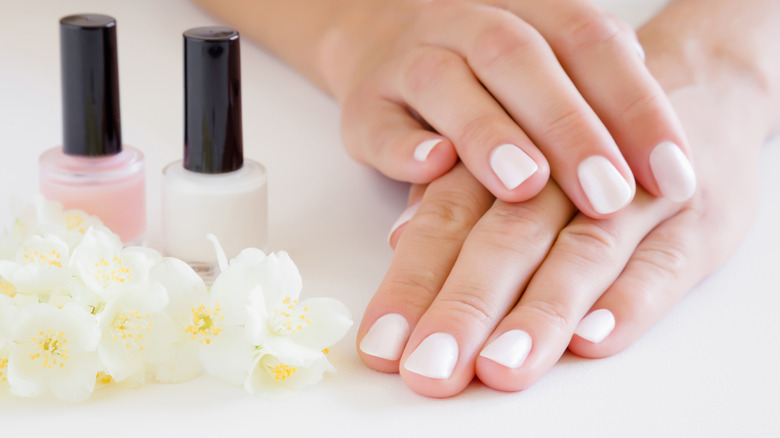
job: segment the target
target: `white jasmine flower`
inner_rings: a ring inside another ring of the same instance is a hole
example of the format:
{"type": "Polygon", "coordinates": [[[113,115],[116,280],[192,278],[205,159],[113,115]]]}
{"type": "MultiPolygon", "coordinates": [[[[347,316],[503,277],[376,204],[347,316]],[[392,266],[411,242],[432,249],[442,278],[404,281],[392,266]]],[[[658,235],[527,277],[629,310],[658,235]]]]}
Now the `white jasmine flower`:
{"type": "Polygon", "coordinates": [[[336,371],[321,351],[316,358],[307,358],[303,355],[295,354],[276,353],[262,348],[252,365],[250,373],[243,385],[250,394],[257,395],[276,400],[281,400],[290,398],[306,387],[316,384],[321,380],[325,372],[331,372],[336,371]]]}
{"type": "Polygon", "coordinates": [[[32,235],[21,244],[16,256],[16,261],[19,266],[13,274],[12,282],[18,291],[24,293],[42,293],[47,294],[60,287],[70,279],[70,273],[68,267],[70,251],[66,243],[56,235],[48,235],[44,236],[32,235]]]}
{"type": "Polygon", "coordinates": [[[209,300],[208,289],[204,282],[190,266],[180,260],[173,258],[164,258],[151,269],[149,275],[149,283],[162,285],[168,293],[168,304],[164,311],[173,319],[176,330],[176,342],[171,358],[151,368],[156,380],[165,383],[175,383],[192,379],[203,371],[198,355],[199,345],[211,343],[213,339],[221,334],[223,328],[222,309],[209,300]]]}
{"type": "Polygon", "coordinates": [[[11,338],[15,345],[8,360],[7,378],[12,393],[18,396],[29,397],[39,396],[48,388],[57,396],[69,401],[78,401],[86,399],[94,389],[95,378],[100,368],[96,350],[100,336],[95,317],[74,304],[67,304],[61,309],[45,304],[36,304],[26,308],[15,328],[11,338]]]}
{"type": "Polygon", "coordinates": [[[226,303],[231,322],[242,322],[245,330],[243,336],[231,336],[230,342],[224,341],[215,342],[212,348],[203,349],[201,355],[206,371],[232,383],[243,383],[248,392],[272,398],[286,398],[301,388],[318,382],[326,371],[333,370],[325,355],[326,349],[341,339],[352,324],[349,310],[337,300],[326,298],[315,298],[298,302],[302,284],[301,278],[297,268],[286,252],[281,252],[268,255],[257,249],[248,249],[243,251],[225,267],[213,286],[210,294],[226,303]]]}
{"type": "Polygon", "coordinates": [[[122,248],[122,244],[118,236],[104,227],[93,227],[88,229],[78,246],[74,249],[71,258],[70,266],[73,273],[77,275],[88,289],[106,301],[116,295],[124,289],[147,281],[149,268],[161,257],[156,251],[147,248],[135,247],[122,248]]]}
{"type": "Polygon", "coordinates": [[[133,376],[140,375],[142,380],[147,365],[157,365],[172,358],[174,345],[177,339],[173,320],[163,311],[168,303],[167,291],[161,285],[156,284],[148,287],[140,286],[125,290],[107,303],[105,307],[97,316],[98,324],[102,334],[98,349],[99,354],[107,375],[117,382],[121,382],[133,376]]]}
{"type": "MultiPolygon", "coordinates": [[[[36,220],[37,223],[27,225],[28,231],[35,230],[34,232],[41,234],[54,234],[63,239],[72,250],[79,243],[90,227],[99,227],[103,225],[101,220],[97,216],[92,216],[81,210],[76,209],[64,210],[61,203],[54,201],[47,201],[42,197],[38,197],[35,204],[36,220]]],[[[20,218],[20,223],[24,220],[20,218]]]]}
{"type": "Polygon", "coordinates": [[[313,298],[298,302],[298,295],[272,298],[265,294],[253,293],[250,297],[249,309],[250,321],[247,326],[250,342],[257,347],[257,355],[244,386],[248,392],[272,398],[285,398],[294,394],[299,390],[320,381],[325,371],[334,371],[325,355],[329,348],[341,339],[352,325],[350,312],[341,302],[330,298],[313,298]]]}

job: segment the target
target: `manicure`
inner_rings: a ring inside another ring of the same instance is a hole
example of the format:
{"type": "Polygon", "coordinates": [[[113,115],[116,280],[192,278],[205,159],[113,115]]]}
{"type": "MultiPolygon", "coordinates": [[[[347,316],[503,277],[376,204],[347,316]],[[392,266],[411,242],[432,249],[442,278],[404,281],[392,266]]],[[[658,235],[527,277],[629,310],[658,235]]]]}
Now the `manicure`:
{"type": "Polygon", "coordinates": [[[518,368],[523,364],[531,349],[532,345],[532,340],[530,336],[527,332],[520,330],[510,330],[501,335],[489,344],[481,351],[479,355],[506,367],[511,368],[518,368]]]}
{"type": "Polygon", "coordinates": [[[523,150],[512,144],[504,144],[497,147],[492,151],[489,159],[492,170],[507,189],[508,190],[513,190],[521,184],[538,170],[538,166],[536,162],[527,155],[523,150]]]}
{"type": "Polygon", "coordinates": [[[681,202],[687,200],[694,194],[696,187],[696,178],[692,165],[680,148],[674,143],[670,141],[665,141],[656,146],[650,154],[650,166],[659,188],[663,196],[668,199],[677,202],[681,202]]]}
{"type": "Polygon", "coordinates": [[[442,139],[438,138],[433,139],[425,140],[416,147],[413,154],[416,161],[422,162],[426,161],[427,158],[435,146],[442,142],[442,139]]]}
{"type": "Polygon", "coordinates": [[[593,343],[599,343],[609,335],[613,330],[615,326],[615,319],[613,314],[607,309],[599,309],[592,312],[582,319],[575,331],[575,334],[593,343]]]}
{"type": "Polygon", "coordinates": [[[413,204],[405,209],[396,221],[392,226],[388,234],[387,239],[389,245],[390,241],[394,232],[399,228],[410,221],[419,208],[420,204],[420,201],[418,201],[413,204]]]}
{"type": "Polygon", "coordinates": [[[425,377],[436,379],[446,379],[450,377],[457,361],[459,352],[457,342],[452,335],[444,333],[434,333],[425,338],[417,348],[406,360],[404,366],[407,370],[425,377]]]}
{"type": "Polygon", "coordinates": [[[406,318],[399,314],[391,313],[383,316],[376,320],[375,322],[363,338],[360,344],[361,351],[366,354],[388,360],[394,361],[400,359],[402,353],[410,333],[410,329],[406,318]]]}
{"type": "Polygon", "coordinates": [[[606,157],[595,155],[584,159],[578,167],[578,178],[584,192],[594,209],[601,214],[608,214],[619,210],[630,202],[632,195],[631,187],[619,172],[606,157]]]}

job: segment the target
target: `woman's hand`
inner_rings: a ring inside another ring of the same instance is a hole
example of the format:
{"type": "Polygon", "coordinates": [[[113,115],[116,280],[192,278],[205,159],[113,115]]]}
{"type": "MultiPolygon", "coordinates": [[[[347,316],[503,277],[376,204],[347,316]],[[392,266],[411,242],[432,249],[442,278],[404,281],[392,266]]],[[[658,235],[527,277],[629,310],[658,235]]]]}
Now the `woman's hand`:
{"type": "Polygon", "coordinates": [[[687,157],[687,141],[665,94],[643,64],[644,54],[631,29],[601,12],[586,0],[520,0],[490,1],[440,0],[429,2],[411,1],[365,2],[361,12],[327,36],[323,53],[335,56],[321,61],[325,78],[343,106],[342,132],[345,145],[354,157],[399,180],[427,183],[447,172],[459,158],[469,170],[495,197],[511,203],[530,199],[542,189],[550,173],[579,210],[590,217],[605,217],[628,204],[635,193],[634,176],[648,192],[680,202],[690,198],[695,188],[695,178],[687,157]]]}
{"type": "Polygon", "coordinates": [[[777,55],[763,50],[770,46],[748,35],[751,50],[761,62],[754,65],[739,47],[698,39],[707,28],[730,16],[730,3],[690,1],[676,3],[639,32],[648,53],[648,65],[666,88],[688,134],[696,160],[699,189],[691,200],[681,205],[640,191],[630,206],[606,220],[594,220],[575,212],[565,195],[551,182],[535,199],[515,205],[495,200],[461,164],[429,185],[415,187],[410,198],[410,209],[390,237],[396,251],[391,267],[367,309],[358,334],[358,346],[364,361],[373,369],[399,373],[412,389],[427,396],[444,397],[459,393],[476,376],[488,386],[509,391],[524,389],[537,380],[556,362],[567,347],[585,357],[605,357],[626,348],[667,312],[682,295],[726,260],[747,231],[754,214],[757,195],[756,160],[759,147],[777,124],[777,78],[765,75],[779,67],[777,55]]]}
{"type": "Polygon", "coordinates": [[[688,199],[695,189],[695,178],[689,159],[688,142],[663,91],[645,67],[643,51],[630,27],[596,9],[588,0],[374,0],[254,0],[196,0],[211,11],[284,58],[334,95],[343,106],[343,138],[349,152],[358,160],[371,165],[394,179],[425,184],[449,171],[459,159],[494,196],[508,202],[524,201],[539,193],[551,174],[579,210],[592,217],[604,217],[628,205],[635,192],[634,176],[649,193],[678,201],[688,199]]]}

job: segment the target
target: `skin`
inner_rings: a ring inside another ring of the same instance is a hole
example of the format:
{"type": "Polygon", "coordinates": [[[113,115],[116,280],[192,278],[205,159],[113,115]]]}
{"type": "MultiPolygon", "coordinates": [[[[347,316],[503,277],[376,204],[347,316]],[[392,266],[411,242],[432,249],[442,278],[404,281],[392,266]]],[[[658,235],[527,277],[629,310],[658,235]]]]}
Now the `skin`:
{"type": "MultiPolygon", "coordinates": [[[[383,372],[399,372],[409,388],[427,396],[446,397],[459,393],[475,376],[492,388],[507,391],[522,390],[540,379],[567,348],[583,357],[603,357],[622,351],[661,318],[687,291],[726,260],[744,236],[754,216],[757,197],[756,160],[761,146],[780,124],[780,56],[771,43],[780,40],[780,6],[771,0],[678,0],[637,32],[647,54],[647,67],[662,87],[689,138],[699,188],[689,201],[677,204],[639,189],[633,202],[619,213],[598,221],[578,210],[569,193],[551,181],[533,199],[518,204],[501,201],[464,161],[426,185],[412,186],[410,205],[419,205],[411,220],[395,230],[390,239],[396,253],[386,276],[366,310],[358,334],[358,343],[378,318],[389,313],[401,314],[412,328],[400,360],[387,360],[359,352],[366,365],[383,372]],[[460,353],[450,378],[431,379],[405,369],[406,358],[432,333],[447,333],[455,337],[460,353]],[[508,368],[478,354],[484,346],[512,328],[528,332],[534,345],[520,368],[508,368]],[[596,309],[608,309],[616,319],[614,331],[596,344],[573,334],[582,317],[596,309]]],[[[362,79],[388,52],[368,56],[365,47],[382,47],[383,41],[401,38],[406,27],[388,22],[362,30],[361,8],[344,2],[347,18],[322,33],[319,40],[304,59],[328,59],[339,46],[337,34],[365,35],[358,46],[344,52],[344,64],[306,67],[300,51],[289,60],[341,97],[366,84],[362,79]]],[[[386,114],[386,126],[416,126],[386,114]]],[[[350,116],[347,99],[343,99],[345,120],[350,116]]],[[[271,48],[285,54],[283,45],[271,48]]]]}
{"type": "Polygon", "coordinates": [[[628,203],[635,190],[634,176],[646,190],[663,196],[649,164],[649,154],[662,141],[672,141],[688,154],[688,141],[662,89],[646,68],[632,29],[599,11],[586,0],[523,1],[363,1],[329,0],[314,3],[305,0],[252,2],[200,0],[206,8],[270,48],[328,90],[342,103],[345,146],[353,157],[399,180],[426,184],[447,172],[460,159],[475,177],[498,198],[508,202],[524,201],[539,193],[551,174],[580,211],[592,217],[607,217],[612,211],[597,211],[580,186],[577,166],[589,156],[605,156],[626,186],[628,203]],[[491,167],[492,152],[503,143],[516,146],[536,163],[537,170],[517,186],[506,185],[491,167]],[[422,162],[415,158],[415,150],[422,142],[441,140],[422,162]]]}

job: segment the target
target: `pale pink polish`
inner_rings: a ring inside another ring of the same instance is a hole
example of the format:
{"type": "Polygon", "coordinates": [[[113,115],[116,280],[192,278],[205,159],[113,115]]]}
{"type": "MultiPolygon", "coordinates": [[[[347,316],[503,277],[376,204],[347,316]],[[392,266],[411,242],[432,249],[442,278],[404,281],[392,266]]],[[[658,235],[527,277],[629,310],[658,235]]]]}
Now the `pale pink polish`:
{"type": "Polygon", "coordinates": [[[79,14],[61,18],[60,26],[63,122],[63,145],[43,152],[39,161],[39,180],[41,193],[48,199],[61,202],[66,209],[78,209],[99,217],[104,224],[119,235],[124,243],[142,243],[145,230],[145,185],[144,156],[138,149],[122,146],[121,137],[116,40],[116,22],[112,17],[96,14],[79,14]]]}
{"type": "Polygon", "coordinates": [[[121,153],[105,157],[80,157],[65,154],[60,147],[49,149],[42,154],[39,160],[39,181],[41,194],[48,199],[61,202],[65,209],[78,209],[99,217],[103,223],[119,236],[124,243],[141,243],[145,230],[145,188],[144,157],[140,150],[125,145],[121,153]]]}

